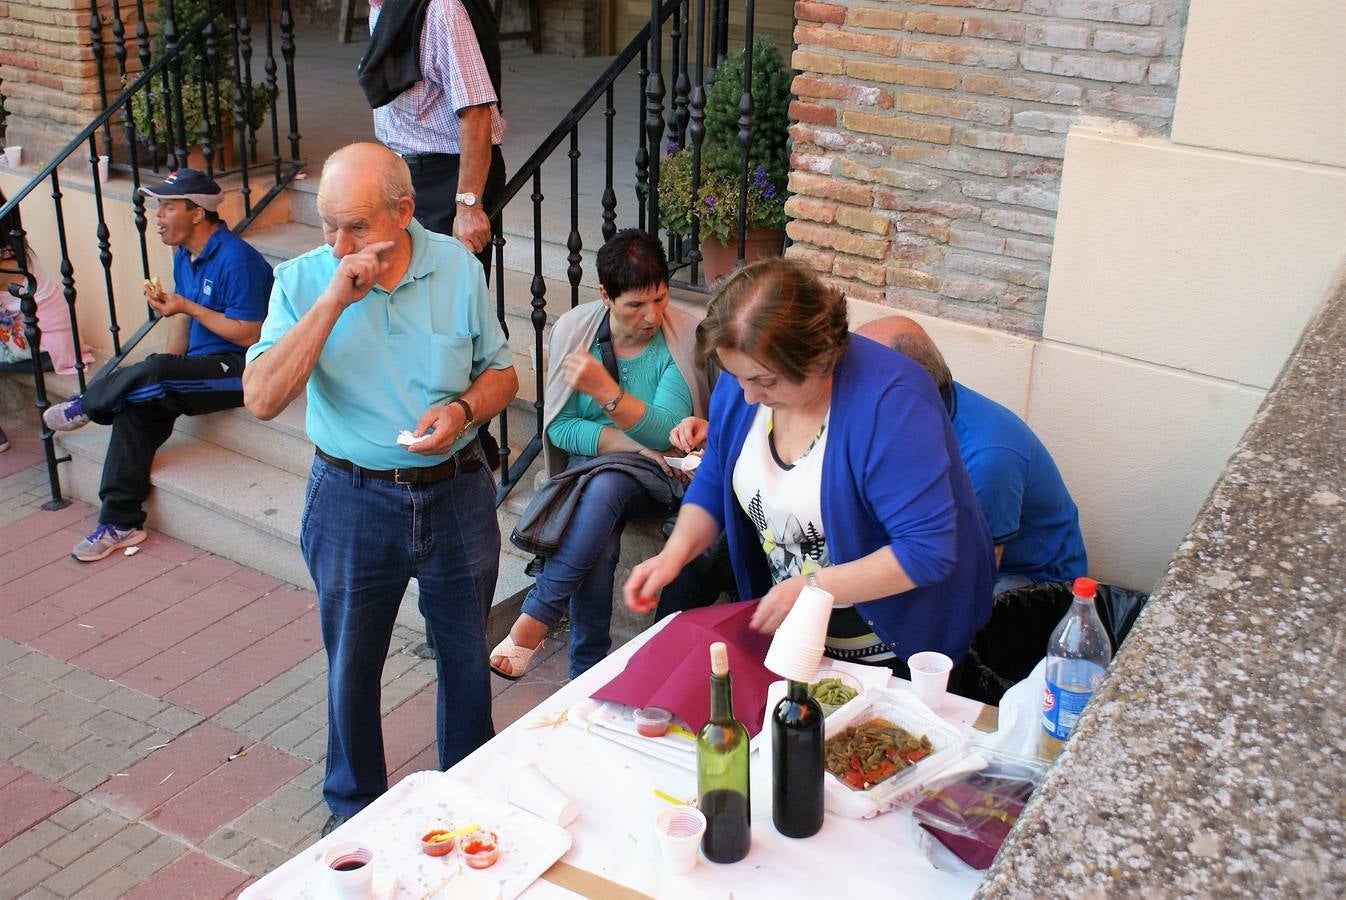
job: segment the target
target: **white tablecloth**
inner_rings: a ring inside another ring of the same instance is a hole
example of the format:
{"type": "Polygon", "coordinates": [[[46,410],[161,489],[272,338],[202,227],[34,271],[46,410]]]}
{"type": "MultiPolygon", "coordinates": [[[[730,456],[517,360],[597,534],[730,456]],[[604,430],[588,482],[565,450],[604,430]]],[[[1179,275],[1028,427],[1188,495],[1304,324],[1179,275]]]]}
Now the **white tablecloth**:
{"type": "MultiPolygon", "coordinates": [[[[534,762],[575,800],[582,813],[569,827],[574,843],[562,861],[657,898],[707,897],[762,898],[844,896],[968,897],[975,891],[979,876],[936,871],[917,843],[917,832],[908,813],[892,812],[867,820],[849,820],[828,814],[821,832],[806,840],[787,839],[776,832],[771,821],[770,759],[754,752],[751,763],[752,847],[744,861],[722,866],[700,859],[692,873],[676,877],[663,872],[653,821],[667,804],[654,795],[655,788],[678,797],[696,796],[695,773],[625,747],[569,724],[532,728],[542,722],[562,720],[565,709],[583,700],[622,670],[628,658],[658,629],[658,625],[639,636],[521,718],[449,772],[488,795],[504,799],[509,778],[523,763],[534,762]]],[[[981,704],[950,695],[941,716],[968,732],[981,704]]],[[[528,898],[573,897],[573,893],[540,879],[522,895],[528,898]]]]}

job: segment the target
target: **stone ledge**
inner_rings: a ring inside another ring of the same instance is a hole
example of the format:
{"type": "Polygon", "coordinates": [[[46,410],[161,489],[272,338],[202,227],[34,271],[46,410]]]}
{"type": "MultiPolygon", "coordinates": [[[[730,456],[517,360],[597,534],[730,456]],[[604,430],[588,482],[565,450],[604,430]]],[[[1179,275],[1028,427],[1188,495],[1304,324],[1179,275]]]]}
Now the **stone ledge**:
{"type": "Polygon", "coordinates": [[[1307,330],[1170,565],[1169,571],[1110,670],[1077,731],[1013,831],[979,891],[981,897],[1137,895],[1335,895],[1346,880],[1346,837],[1339,826],[1346,773],[1340,766],[1346,722],[1341,680],[1346,671],[1341,585],[1346,584],[1346,462],[1346,359],[1346,287],[1340,282],[1307,330]]]}

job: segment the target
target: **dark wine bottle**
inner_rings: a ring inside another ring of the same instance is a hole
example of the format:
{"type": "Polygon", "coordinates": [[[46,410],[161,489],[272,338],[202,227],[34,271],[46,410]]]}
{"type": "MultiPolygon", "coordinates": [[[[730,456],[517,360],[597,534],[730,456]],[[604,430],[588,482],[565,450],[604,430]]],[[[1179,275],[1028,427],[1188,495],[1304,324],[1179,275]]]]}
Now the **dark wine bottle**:
{"type": "Polygon", "coordinates": [[[708,860],[719,863],[731,863],[745,858],[750,846],[749,737],[744,726],[734,718],[727,649],[723,642],[711,644],[711,700],[710,719],[699,729],[697,737],[697,761],[699,806],[708,823],[702,842],[702,851],[708,860]]]}
{"type": "Polygon", "coordinates": [[[787,694],[775,707],[772,718],[773,738],[773,793],[772,814],[775,827],[783,835],[794,838],[805,838],[815,834],[822,828],[824,813],[824,717],[820,706],[809,694],[806,683],[790,680],[788,684],[787,694]]]}

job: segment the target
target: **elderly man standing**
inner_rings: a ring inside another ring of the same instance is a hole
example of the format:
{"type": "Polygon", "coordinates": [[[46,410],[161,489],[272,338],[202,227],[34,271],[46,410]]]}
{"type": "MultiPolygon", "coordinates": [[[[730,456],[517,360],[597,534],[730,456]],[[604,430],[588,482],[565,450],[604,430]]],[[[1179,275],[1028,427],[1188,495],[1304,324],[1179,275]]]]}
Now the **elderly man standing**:
{"type": "Polygon", "coordinates": [[[358,69],[358,77],[372,108],[376,138],[401,155],[409,167],[417,194],[416,218],[426,229],[459,238],[481,261],[489,279],[491,225],[484,208],[505,186],[505,167],[500,148],[506,125],[499,111],[500,67],[497,18],[489,0],[370,0],[371,43],[358,69]]]}
{"type": "Polygon", "coordinates": [[[503,410],[518,388],[509,349],[489,304],[482,270],[459,241],[426,230],[414,220],[414,192],[407,166],[397,155],[376,143],[346,146],[326,160],[317,197],[327,245],[278,266],[271,305],[259,342],[251,348],[244,386],[246,407],[261,419],[273,418],[307,386],[307,430],[316,447],[301,527],[301,548],[318,593],[321,628],[329,666],[329,735],[324,797],[331,810],[324,835],[370,803],[388,787],[380,718],[380,678],[398,608],[410,578],[419,580],[421,610],[439,649],[436,723],[440,766],[447,769],[492,736],[485,628],[498,570],[500,538],[494,523],[494,485],[475,434],[478,423],[503,410]]]}
{"type": "Polygon", "coordinates": [[[1032,430],[1010,410],[953,380],[949,366],[922,326],[906,316],[891,316],[871,321],[856,329],[858,333],[889,346],[914,360],[931,374],[952,420],[960,451],[991,532],[998,566],[994,594],[1038,583],[1067,582],[1087,574],[1087,559],[1076,506],[1049,452],[1032,430]]]}

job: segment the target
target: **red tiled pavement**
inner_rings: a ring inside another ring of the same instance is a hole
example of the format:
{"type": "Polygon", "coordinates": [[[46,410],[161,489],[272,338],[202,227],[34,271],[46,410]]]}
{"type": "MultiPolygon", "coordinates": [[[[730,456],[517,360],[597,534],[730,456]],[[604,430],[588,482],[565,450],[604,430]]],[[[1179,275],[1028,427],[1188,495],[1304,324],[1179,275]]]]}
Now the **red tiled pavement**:
{"type": "MultiPolygon", "coordinates": [[[[0,479],[23,470],[44,463],[45,458],[43,448],[35,433],[27,430],[14,429],[9,431],[10,449],[0,454],[0,479]]],[[[0,546],[9,546],[1,541],[0,546]]]]}
{"type": "Polygon", "coordinates": [[[219,666],[200,674],[165,694],[162,699],[187,709],[201,716],[209,718],[248,694],[264,683],[251,675],[244,675],[219,666]]]}
{"type": "Polygon", "coordinates": [[[202,723],[129,768],[125,777],[107,781],[90,795],[92,799],[130,819],[143,819],[168,834],[197,843],[262,800],[308,767],[308,763],[209,723],[202,723]],[[242,747],[248,748],[246,755],[228,760],[242,747]]]}
{"type": "Polygon", "coordinates": [[[226,866],[197,852],[187,852],[124,896],[122,900],[162,900],[167,897],[176,900],[214,900],[234,894],[248,879],[247,874],[226,866]]]}
{"type": "Polygon", "coordinates": [[[0,761],[0,810],[4,811],[0,818],[0,845],[78,799],[77,795],[18,767],[0,761]]]}
{"type": "Polygon", "coordinates": [[[87,532],[68,527],[36,537],[19,536],[15,543],[4,546],[7,552],[0,556],[0,571],[5,573],[6,578],[15,579],[50,562],[68,557],[71,549],[85,537],[87,532]]]}
{"type": "Polygon", "coordinates": [[[385,749],[385,765],[390,772],[398,770],[429,747],[434,747],[436,740],[435,732],[436,710],[436,686],[433,682],[383,718],[383,734],[385,749]]]}
{"type": "Polygon", "coordinates": [[[69,662],[94,674],[107,678],[115,678],[144,660],[151,658],[158,652],[157,648],[123,635],[118,635],[72,658],[69,662]]]}
{"type": "Polygon", "coordinates": [[[273,591],[237,610],[222,620],[226,624],[247,631],[270,635],[309,612],[316,614],[316,598],[314,594],[287,588],[273,591]]]}
{"type": "Polygon", "coordinates": [[[112,599],[136,588],[168,571],[177,565],[144,553],[130,557],[116,555],[96,564],[83,564],[89,575],[84,580],[47,598],[49,602],[78,615],[89,611],[112,599]]]}
{"type": "Polygon", "coordinates": [[[222,662],[220,667],[235,673],[256,678],[259,684],[268,681],[322,649],[317,613],[306,613],[300,618],[290,623],[222,662]]]}

